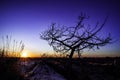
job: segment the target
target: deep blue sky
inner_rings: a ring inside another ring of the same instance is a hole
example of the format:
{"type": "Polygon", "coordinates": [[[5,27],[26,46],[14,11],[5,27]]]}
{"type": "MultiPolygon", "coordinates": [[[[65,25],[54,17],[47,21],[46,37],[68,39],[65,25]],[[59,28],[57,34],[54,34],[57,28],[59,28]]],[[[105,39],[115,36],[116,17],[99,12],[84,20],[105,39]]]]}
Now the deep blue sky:
{"type": "MultiPolygon", "coordinates": [[[[25,49],[31,52],[39,52],[46,53],[52,51],[52,49],[47,43],[47,42],[40,39],[39,38],[39,33],[47,29],[48,26],[53,22],[55,22],[61,25],[72,26],[74,26],[77,22],[77,18],[80,14],[81,12],[86,13],[86,15],[90,16],[90,18],[86,24],[86,25],[89,24],[94,27],[97,21],[98,21],[101,23],[102,23],[107,15],[109,15],[108,21],[107,22],[100,34],[102,36],[104,36],[108,34],[109,33],[111,33],[113,40],[114,41],[118,41],[114,43],[106,46],[100,49],[101,50],[96,50],[94,53],[105,53],[105,55],[116,55],[114,56],[120,55],[120,31],[120,11],[119,0],[2,0],[0,2],[0,39],[2,36],[9,35],[10,35],[17,40],[22,40],[25,44],[25,49]]],[[[84,53],[93,53],[92,51],[87,51],[84,53]]],[[[0,44],[2,44],[1,38],[0,40],[0,44]]]]}

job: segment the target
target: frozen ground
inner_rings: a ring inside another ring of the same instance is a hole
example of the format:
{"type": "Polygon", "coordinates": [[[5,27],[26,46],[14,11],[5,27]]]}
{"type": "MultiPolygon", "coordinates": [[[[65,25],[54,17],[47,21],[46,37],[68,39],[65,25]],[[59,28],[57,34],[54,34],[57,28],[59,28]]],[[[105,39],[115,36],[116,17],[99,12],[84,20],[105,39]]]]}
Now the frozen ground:
{"type": "Polygon", "coordinates": [[[20,66],[22,75],[24,75],[25,79],[26,80],[120,80],[120,59],[118,60],[115,59],[116,61],[116,63],[114,63],[114,59],[111,58],[112,59],[107,58],[109,59],[103,58],[105,59],[98,59],[100,58],[96,59],[92,58],[91,59],[87,58],[89,59],[83,59],[81,64],[81,60],[77,59],[79,60],[76,59],[71,62],[71,64],[68,64],[68,59],[33,59],[21,60],[20,62],[21,68],[20,66]],[[71,71],[69,71],[69,69],[70,67],[67,66],[71,66],[71,71]]]}
{"type": "Polygon", "coordinates": [[[40,62],[32,61],[26,60],[28,61],[21,61],[21,64],[22,68],[21,66],[22,70],[21,71],[25,78],[25,79],[30,80],[66,80],[64,77],[55,71],[50,67],[46,64],[42,62],[38,61],[40,62]]]}

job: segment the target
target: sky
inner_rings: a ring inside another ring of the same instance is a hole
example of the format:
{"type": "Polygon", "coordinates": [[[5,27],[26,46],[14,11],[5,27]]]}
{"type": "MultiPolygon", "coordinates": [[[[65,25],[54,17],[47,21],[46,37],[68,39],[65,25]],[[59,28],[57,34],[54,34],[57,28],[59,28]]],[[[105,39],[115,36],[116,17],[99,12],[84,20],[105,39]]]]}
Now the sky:
{"type": "Polygon", "coordinates": [[[25,45],[25,49],[28,53],[32,53],[32,55],[36,55],[38,53],[54,53],[53,48],[48,45],[47,41],[40,39],[40,35],[39,34],[45,30],[54,22],[61,25],[72,26],[73,26],[77,23],[77,19],[78,17],[81,13],[82,12],[89,16],[90,16],[90,19],[87,21],[89,22],[84,24],[90,24],[92,28],[93,27],[94,27],[97,22],[98,22],[102,23],[107,15],[109,16],[109,17],[103,29],[100,33],[101,36],[105,36],[109,34],[107,33],[111,33],[113,41],[113,43],[103,47],[99,50],[94,51],[90,50],[91,51],[85,50],[84,55],[95,56],[93,55],[104,56],[120,56],[120,30],[120,11],[119,0],[0,0],[0,42],[1,46],[0,47],[2,47],[2,36],[10,35],[14,39],[18,40],[18,41],[22,40],[23,41],[25,45]]]}

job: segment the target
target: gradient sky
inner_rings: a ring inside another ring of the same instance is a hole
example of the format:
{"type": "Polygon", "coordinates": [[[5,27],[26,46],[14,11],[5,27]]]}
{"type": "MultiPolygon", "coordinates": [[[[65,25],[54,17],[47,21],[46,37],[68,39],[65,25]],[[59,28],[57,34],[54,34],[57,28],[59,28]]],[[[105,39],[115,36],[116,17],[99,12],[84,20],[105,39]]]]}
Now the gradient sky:
{"type": "Polygon", "coordinates": [[[90,18],[86,24],[86,25],[89,24],[94,27],[97,21],[98,21],[101,23],[102,23],[107,15],[109,15],[108,21],[107,22],[100,34],[102,36],[104,36],[108,34],[109,33],[111,33],[113,40],[113,41],[117,41],[115,43],[107,45],[108,46],[103,47],[99,50],[96,50],[95,52],[91,50],[91,51],[86,50],[85,53],[94,53],[89,55],[95,55],[95,53],[100,56],[110,56],[112,55],[117,56],[119,55],[120,57],[120,30],[120,11],[119,0],[1,0],[0,3],[0,44],[2,44],[1,37],[7,35],[11,35],[14,39],[23,41],[25,45],[25,50],[26,50],[34,54],[39,53],[49,53],[53,52],[52,47],[50,47],[46,41],[40,39],[39,37],[39,33],[40,33],[47,29],[47,28],[51,23],[56,22],[57,24],[69,26],[74,26],[77,22],[77,18],[80,14],[81,12],[86,13],[86,15],[90,16],[90,18]]]}

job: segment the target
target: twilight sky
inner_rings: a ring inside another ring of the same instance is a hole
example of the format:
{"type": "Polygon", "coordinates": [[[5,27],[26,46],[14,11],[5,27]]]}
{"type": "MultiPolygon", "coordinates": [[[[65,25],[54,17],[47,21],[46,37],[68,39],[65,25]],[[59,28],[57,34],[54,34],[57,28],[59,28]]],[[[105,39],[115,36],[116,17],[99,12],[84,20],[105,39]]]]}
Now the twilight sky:
{"type": "Polygon", "coordinates": [[[2,43],[2,36],[9,35],[13,36],[11,37],[19,41],[21,40],[24,42],[25,46],[25,50],[29,52],[34,54],[39,53],[51,53],[53,52],[52,47],[50,47],[46,41],[40,39],[39,37],[39,33],[40,33],[47,29],[51,23],[56,22],[57,24],[69,26],[74,26],[77,22],[77,18],[80,14],[81,12],[86,13],[86,15],[90,16],[90,18],[87,22],[86,25],[90,24],[93,28],[98,20],[101,24],[102,23],[107,15],[109,15],[108,21],[107,22],[103,29],[100,33],[100,35],[104,37],[106,35],[109,33],[111,33],[113,40],[115,43],[107,45],[108,46],[103,47],[102,46],[100,50],[96,50],[95,52],[91,50],[90,51],[86,50],[84,55],[89,55],[85,53],[90,53],[90,55],[109,56],[120,56],[120,11],[119,0],[1,0],[0,3],[0,44],[3,44],[2,43]]]}

